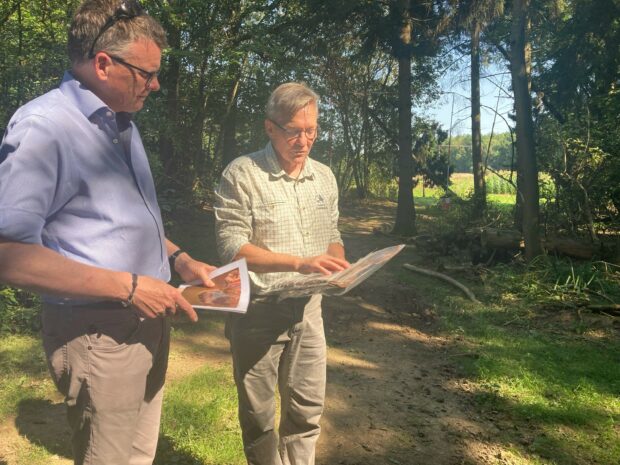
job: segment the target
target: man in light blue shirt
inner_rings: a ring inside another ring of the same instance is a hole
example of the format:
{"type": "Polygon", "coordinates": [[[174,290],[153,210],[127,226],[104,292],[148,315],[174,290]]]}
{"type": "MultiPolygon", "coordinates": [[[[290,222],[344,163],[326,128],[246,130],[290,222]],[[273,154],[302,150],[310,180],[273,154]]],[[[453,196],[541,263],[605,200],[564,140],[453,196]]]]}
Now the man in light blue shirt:
{"type": "Polygon", "coordinates": [[[162,27],[133,0],[86,0],[77,10],[69,34],[69,52],[73,69],[66,73],[59,87],[21,107],[11,119],[0,147],[0,282],[39,292],[43,297],[43,341],[52,376],[67,404],[76,464],[149,465],[153,460],[157,442],[164,379],[167,366],[170,326],[166,315],[180,310],[195,322],[197,314],[176,288],[169,285],[170,263],[185,281],[199,279],[206,285],[213,285],[207,276],[213,267],[193,259],[165,237],[147,156],[131,114],[141,109],[150,92],[159,90],[158,72],[166,39],[162,27]]]}

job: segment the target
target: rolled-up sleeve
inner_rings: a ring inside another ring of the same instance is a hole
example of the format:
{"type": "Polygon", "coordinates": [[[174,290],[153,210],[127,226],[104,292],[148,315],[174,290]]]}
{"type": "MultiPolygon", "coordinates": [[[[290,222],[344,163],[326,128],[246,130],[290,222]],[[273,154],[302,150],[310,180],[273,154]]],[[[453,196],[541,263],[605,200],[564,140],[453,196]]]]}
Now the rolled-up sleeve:
{"type": "Polygon", "coordinates": [[[216,224],[216,240],[218,252],[223,262],[228,263],[237,255],[242,246],[250,242],[252,237],[252,219],[250,201],[246,189],[247,185],[243,178],[242,173],[233,165],[226,168],[222,176],[218,187],[215,192],[215,204],[214,209],[216,224]]]}
{"type": "Polygon", "coordinates": [[[59,193],[68,187],[70,167],[57,141],[55,124],[47,118],[35,114],[24,118],[11,121],[0,146],[0,238],[18,242],[42,244],[42,231],[48,217],[54,212],[55,206],[60,205],[64,202],[59,193]]]}

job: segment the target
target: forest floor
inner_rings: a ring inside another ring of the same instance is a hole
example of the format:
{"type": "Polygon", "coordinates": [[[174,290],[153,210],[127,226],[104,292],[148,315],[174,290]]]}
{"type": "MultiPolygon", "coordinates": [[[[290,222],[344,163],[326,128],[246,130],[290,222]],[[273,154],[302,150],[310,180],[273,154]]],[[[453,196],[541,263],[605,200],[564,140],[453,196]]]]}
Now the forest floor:
{"type": "MultiPolygon", "coordinates": [[[[326,412],[323,421],[323,433],[318,445],[317,463],[324,465],[340,464],[355,465],[426,464],[445,465],[501,463],[503,448],[494,442],[495,422],[480,416],[473,405],[467,379],[460,374],[459,357],[462,347],[459,341],[438,332],[437,307],[397,277],[403,263],[421,264],[415,248],[408,247],[373,277],[346,296],[325,299],[324,314],[328,343],[328,380],[326,412]]],[[[345,208],[341,220],[344,240],[349,260],[353,261],[372,251],[395,244],[395,239],[374,232],[392,221],[395,215],[394,204],[387,203],[345,208]]]]}
{"type": "MultiPolygon", "coordinates": [[[[441,330],[440,314],[442,310],[432,299],[401,279],[403,263],[412,263],[433,268],[414,247],[407,247],[385,267],[346,296],[324,298],[324,316],[328,347],[328,381],[326,406],[317,452],[317,465],[428,465],[518,464],[527,463],[520,453],[532,439],[533,432],[519,426],[499,412],[480,409],[476,402],[476,386],[462,363],[471,355],[458,333],[441,330]]],[[[60,398],[52,397],[46,402],[39,402],[23,409],[18,417],[0,425],[0,465],[24,464],[16,459],[19,447],[31,438],[55,456],[45,462],[54,465],[70,464],[63,407],[60,398]]],[[[174,338],[169,373],[169,383],[188,377],[205,365],[217,368],[230,369],[229,345],[223,335],[223,319],[219,314],[205,313],[201,317],[214,320],[204,331],[190,331],[174,338]]],[[[393,220],[395,204],[384,202],[372,202],[342,208],[341,227],[349,260],[354,261],[372,251],[396,244],[396,239],[375,231],[393,220]]],[[[214,253],[212,214],[206,211],[189,228],[181,223],[176,231],[184,230],[184,247],[192,251],[192,240],[201,241],[200,250],[214,253]]],[[[448,286],[449,291],[457,295],[459,291],[448,286]]],[[[165,456],[157,462],[168,465],[165,456]]],[[[201,258],[215,260],[213,255],[201,258]]]]}

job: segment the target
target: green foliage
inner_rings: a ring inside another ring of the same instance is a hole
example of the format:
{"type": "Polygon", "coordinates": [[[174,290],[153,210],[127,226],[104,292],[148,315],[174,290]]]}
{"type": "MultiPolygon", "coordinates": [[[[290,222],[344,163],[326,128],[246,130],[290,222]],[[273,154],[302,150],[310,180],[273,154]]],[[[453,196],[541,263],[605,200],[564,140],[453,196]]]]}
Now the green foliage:
{"type": "Polygon", "coordinates": [[[620,223],[620,139],[617,132],[620,101],[618,90],[618,71],[620,64],[620,25],[617,20],[620,9],[618,2],[613,0],[590,1],[577,0],[572,2],[564,2],[559,14],[554,15],[552,21],[543,23],[538,31],[541,46],[534,56],[535,82],[538,92],[545,99],[538,102],[537,127],[541,167],[552,176],[556,190],[552,207],[546,215],[553,216],[553,228],[579,234],[587,229],[619,230],[620,223]]]}
{"type": "MultiPolygon", "coordinates": [[[[486,134],[482,136],[482,144],[483,158],[489,166],[495,170],[508,170],[516,168],[516,159],[513,155],[513,150],[511,134],[507,132],[492,135],[486,134]],[[492,142],[489,148],[489,140],[492,142]]],[[[472,173],[472,168],[471,135],[459,135],[451,137],[450,146],[450,155],[449,160],[455,172],[466,173],[472,173]]],[[[444,141],[441,147],[442,151],[447,155],[448,151],[448,142],[444,141]]]]}
{"type": "Polygon", "coordinates": [[[45,2],[28,2],[6,1],[0,7],[0,40],[3,45],[0,49],[0,119],[0,129],[5,127],[10,117],[18,107],[27,101],[58,85],[62,76],[63,71],[68,64],[65,47],[67,30],[70,17],[67,13],[79,2],[75,0],[68,1],[52,0],[45,2]]]}
{"type": "Polygon", "coordinates": [[[503,170],[505,171],[498,171],[499,175],[488,171],[485,177],[487,194],[507,194],[516,195],[516,189],[514,184],[515,180],[514,172],[513,174],[512,172],[513,180],[512,184],[510,181],[511,172],[503,170]]]}
{"type": "Polygon", "coordinates": [[[40,305],[37,297],[29,293],[8,287],[4,287],[0,286],[0,334],[13,333],[34,333],[40,329],[40,305]]]}
{"type": "Polygon", "coordinates": [[[497,267],[488,278],[490,283],[499,289],[519,295],[542,307],[567,308],[572,308],[592,302],[597,303],[620,302],[620,267],[603,262],[574,262],[568,259],[562,259],[545,256],[541,256],[519,269],[515,273],[515,265],[497,267]]]}

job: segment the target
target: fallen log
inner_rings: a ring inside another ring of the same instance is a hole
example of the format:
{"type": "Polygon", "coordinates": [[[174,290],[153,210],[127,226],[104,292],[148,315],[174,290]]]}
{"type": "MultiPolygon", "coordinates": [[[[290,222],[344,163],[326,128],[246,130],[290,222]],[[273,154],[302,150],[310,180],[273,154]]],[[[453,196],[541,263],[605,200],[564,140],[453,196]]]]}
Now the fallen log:
{"type": "Polygon", "coordinates": [[[480,303],[476,298],[474,294],[465,286],[461,283],[454,279],[442,273],[422,268],[409,264],[404,264],[403,267],[411,271],[415,272],[429,276],[438,278],[443,280],[462,290],[471,301],[476,303],[480,303]]]}
{"type": "MultiPolygon", "coordinates": [[[[563,237],[551,236],[541,241],[542,245],[547,253],[555,253],[581,259],[591,260],[595,255],[601,252],[601,245],[576,239],[563,237]]],[[[468,235],[475,237],[479,237],[481,246],[487,250],[500,249],[509,249],[516,250],[525,248],[522,235],[518,230],[512,230],[489,228],[479,228],[467,231],[468,235]]]]}
{"type": "Polygon", "coordinates": [[[600,248],[600,247],[594,244],[581,242],[577,240],[568,238],[551,237],[543,241],[543,247],[550,253],[557,253],[587,260],[592,259],[594,255],[600,248]]]}
{"type": "Polygon", "coordinates": [[[587,308],[593,311],[600,312],[607,312],[620,313],[620,304],[589,304],[591,305],[587,305],[587,308]]]}
{"type": "Polygon", "coordinates": [[[490,249],[494,249],[498,248],[503,249],[518,249],[524,247],[522,236],[519,231],[511,230],[500,230],[491,228],[487,228],[480,231],[481,246],[490,249]]]}

